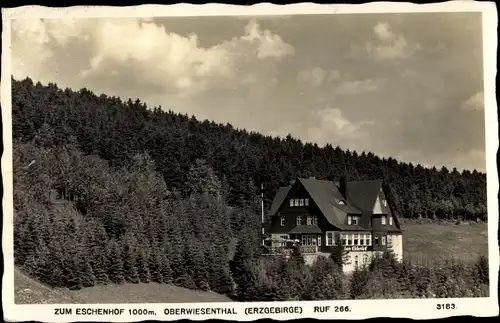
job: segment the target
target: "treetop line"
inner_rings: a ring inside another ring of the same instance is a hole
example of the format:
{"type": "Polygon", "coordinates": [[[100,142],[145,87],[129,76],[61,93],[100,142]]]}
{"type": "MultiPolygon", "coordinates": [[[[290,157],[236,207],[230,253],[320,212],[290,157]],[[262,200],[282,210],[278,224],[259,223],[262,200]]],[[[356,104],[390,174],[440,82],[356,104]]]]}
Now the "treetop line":
{"type": "Polygon", "coordinates": [[[457,218],[486,220],[486,176],[482,172],[465,170],[461,173],[454,168],[450,171],[445,167],[439,169],[399,162],[392,158],[380,158],[371,153],[360,153],[327,145],[321,149],[317,144],[304,143],[289,136],[283,139],[235,129],[230,124],[224,125],[179,114],[156,107],[150,110],[138,100],[122,101],[115,97],[97,96],[85,88],[77,92],[59,89],[54,83],[44,86],[27,79],[21,81],[12,80],[13,139],[31,140],[39,133],[38,138],[59,146],[72,136],[85,154],[94,154],[108,161],[112,167],[119,167],[125,164],[133,155],[147,151],[170,189],[184,197],[189,191],[186,182],[189,169],[197,159],[204,159],[221,180],[229,205],[241,206],[252,202],[257,196],[263,193],[266,205],[270,204],[277,190],[297,177],[336,180],[343,176],[356,181],[383,179],[390,187],[387,193],[393,201],[393,212],[402,217],[417,218],[422,217],[447,219],[457,218]]]}

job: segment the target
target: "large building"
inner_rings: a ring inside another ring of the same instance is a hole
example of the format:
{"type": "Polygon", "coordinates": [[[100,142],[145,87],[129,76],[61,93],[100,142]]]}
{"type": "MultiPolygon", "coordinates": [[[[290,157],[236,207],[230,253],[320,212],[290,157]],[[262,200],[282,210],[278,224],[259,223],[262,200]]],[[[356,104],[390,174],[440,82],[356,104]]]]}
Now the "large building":
{"type": "Polygon", "coordinates": [[[347,262],[344,266],[344,271],[348,272],[353,270],[356,266],[367,264],[375,253],[381,253],[390,247],[398,260],[402,261],[402,232],[399,221],[392,211],[383,180],[377,180],[349,182],[344,178],[337,182],[322,180],[312,178],[306,179],[298,178],[289,186],[280,188],[275,197],[268,215],[268,222],[265,229],[268,243],[273,254],[286,249],[292,244],[299,244],[307,263],[312,263],[318,255],[329,256],[337,244],[349,252],[347,262]]]}

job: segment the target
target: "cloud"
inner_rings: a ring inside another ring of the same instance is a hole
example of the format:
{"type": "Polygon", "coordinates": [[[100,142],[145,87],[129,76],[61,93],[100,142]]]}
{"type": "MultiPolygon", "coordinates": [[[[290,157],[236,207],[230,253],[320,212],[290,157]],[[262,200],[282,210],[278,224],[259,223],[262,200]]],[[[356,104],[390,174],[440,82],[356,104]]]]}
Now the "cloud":
{"type": "Polygon", "coordinates": [[[406,79],[414,79],[418,78],[420,74],[416,71],[412,69],[408,68],[409,69],[405,69],[401,74],[401,78],[402,77],[406,79]]]}
{"type": "Polygon", "coordinates": [[[388,23],[380,22],[374,26],[373,31],[375,36],[375,40],[371,41],[366,44],[366,49],[371,56],[378,60],[389,60],[407,58],[413,55],[415,51],[420,50],[420,44],[410,45],[403,35],[394,33],[388,23]]]}
{"type": "Polygon", "coordinates": [[[481,91],[472,96],[462,103],[461,108],[466,111],[480,111],[484,109],[484,92],[481,91]]]}
{"type": "Polygon", "coordinates": [[[329,82],[335,82],[340,80],[341,76],[340,72],[335,69],[329,71],[320,67],[315,67],[310,69],[309,68],[300,70],[297,75],[297,82],[301,85],[309,85],[315,87],[319,87],[329,82]]]}
{"type": "Polygon", "coordinates": [[[345,117],[340,109],[327,106],[320,110],[311,111],[310,115],[313,126],[307,129],[307,136],[308,140],[321,144],[336,142],[343,142],[342,146],[344,146],[344,141],[356,141],[363,137],[367,133],[363,130],[365,126],[373,124],[373,121],[366,121],[354,122],[345,117]]]}
{"type": "Polygon", "coordinates": [[[385,80],[381,79],[363,79],[365,80],[345,81],[341,82],[334,87],[334,93],[338,95],[353,95],[368,92],[373,92],[379,90],[381,85],[385,83],[385,80]]]}
{"type": "Polygon", "coordinates": [[[79,74],[71,77],[80,79],[80,83],[85,84],[98,82],[105,77],[108,81],[122,82],[125,77],[135,78],[131,83],[148,85],[157,92],[176,93],[181,96],[187,96],[207,90],[213,86],[232,87],[236,84],[248,84],[260,82],[253,72],[256,62],[265,67],[273,64],[284,57],[294,55],[294,48],[277,35],[267,30],[262,30],[257,22],[251,20],[244,29],[242,36],[205,48],[199,45],[197,34],[181,35],[169,31],[164,27],[149,21],[138,19],[119,19],[41,20],[32,19],[13,21],[13,58],[13,69],[15,77],[31,77],[53,81],[58,78],[58,72],[46,68],[46,61],[54,65],[57,58],[54,52],[60,53],[72,46],[79,45],[89,51],[86,62],[80,65],[79,74]],[[244,74],[242,78],[236,76],[244,74]]]}

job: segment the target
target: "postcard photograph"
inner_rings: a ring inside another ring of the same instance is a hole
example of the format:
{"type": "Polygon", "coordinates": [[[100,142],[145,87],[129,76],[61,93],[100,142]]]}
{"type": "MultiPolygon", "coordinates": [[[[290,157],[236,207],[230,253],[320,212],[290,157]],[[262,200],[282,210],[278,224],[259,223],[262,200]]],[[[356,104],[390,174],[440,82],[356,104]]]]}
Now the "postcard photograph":
{"type": "Polygon", "coordinates": [[[499,145],[495,93],[497,17],[489,3],[453,2],[436,6],[410,5],[396,11],[390,4],[330,6],[310,5],[310,11],[270,5],[219,9],[178,12],[167,6],[119,8],[56,9],[39,7],[3,9],[2,104],[4,149],[2,158],[5,272],[3,281],[6,319],[46,320],[171,320],[179,318],[250,320],[260,318],[362,318],[382,316],[408,316],[498,315],[498,181],[495,157],[499,145]],[[382,304],[392,304],[389,313],[381,311],[382,304]]]}

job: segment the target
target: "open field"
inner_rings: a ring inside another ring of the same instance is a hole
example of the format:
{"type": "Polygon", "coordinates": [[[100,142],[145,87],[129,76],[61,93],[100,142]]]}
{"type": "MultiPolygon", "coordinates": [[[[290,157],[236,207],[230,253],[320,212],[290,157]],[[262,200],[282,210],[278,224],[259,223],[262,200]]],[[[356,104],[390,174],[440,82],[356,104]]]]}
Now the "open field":
{"type": "Polygon", "coordinates": [[[404,222],[403,227],[404,233],[403,238],[404,258],[413,262],[425,265],[430,265],[448,259],[455,259],[467,262],[476,261],[480,255],[488,255],[488,239],[487,234],[488,228],[487,223],[474,224],[464,223],[459,225],[430,223],[420,224],[413,222],[404,222]]]}
{"type": "Polygon", "coordinates": [[[91,303],[170,303],[193,302],[228,302],[232,300],[222,295],[210,292],[196,291],[170,285],[153,283],[149,284],[134,284],[114,285],[114,284],[85,288],[81,290],[73,291],[66,289],[53,289],[28,277],[16,268],[15,271],[15,302],[18,304],[38,304],[42,303],[46,304],[91,303]]]}

